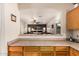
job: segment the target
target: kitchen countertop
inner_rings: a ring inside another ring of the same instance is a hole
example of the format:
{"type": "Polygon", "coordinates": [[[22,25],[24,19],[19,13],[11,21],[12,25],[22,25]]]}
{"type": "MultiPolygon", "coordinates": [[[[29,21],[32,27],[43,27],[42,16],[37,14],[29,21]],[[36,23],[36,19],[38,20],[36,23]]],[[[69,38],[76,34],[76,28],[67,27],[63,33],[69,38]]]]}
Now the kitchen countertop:
{"type": "Polygon", "coordinates": [[[13,43],[9,42],[8,46],[69,46],[79,51],[79,43],[76,43],[63,40],[27,40],[19,39],[14,42],[13,43]]]}
{"type": "Polygon", "coordinates": [[[48,40],[49,39],[49,40],[54,40],[55,39],[55,40],[58,40],[59,39],[59,40],[62,40],[63,38],[66,38],[66,35],[63,34],[39,34],[38,36],[37,34],[21,34],[18,36],[19,38],[24,39],[25,38],[25,39],[27,38],[27,39],[30,38],[30,39],[37,39],[37,40],[40,39],[40,40],[48,40]],[[38,39],[37,38],[38,38],[38,39]]]}

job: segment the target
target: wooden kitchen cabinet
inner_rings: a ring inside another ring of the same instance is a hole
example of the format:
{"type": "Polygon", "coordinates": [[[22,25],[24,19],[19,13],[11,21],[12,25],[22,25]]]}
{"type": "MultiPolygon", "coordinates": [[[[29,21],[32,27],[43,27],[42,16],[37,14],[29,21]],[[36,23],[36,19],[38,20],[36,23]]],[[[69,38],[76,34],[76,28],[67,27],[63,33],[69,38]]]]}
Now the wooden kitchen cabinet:
{"type": "Polygon", "coordinates": [[[79,51],[76,50],[74,51],[76,56],[79,56],[79,51]]]}
{"type": "Polygon", "coordinates": [[[24,52],[38,52],[40,48],[39,46],[25,46],[24,48],[24,52]]]}
{"type": "Polygon", "coordinates": [[[79,30],[79,6],[77,7],[72,10],[68,12],[67,13],[67,29],[70,30],[79,30]]]}
{"type": "Polygon", "coordinates": [[[25,46],[24,49],[23,53],[25,57],[26,56],[40,56],[39,50],[40,52],[40,47],[38,46],[25,46]]]}
{"type": "Polygon", "coordinates": [[[42,46],[41,48],[40,46],[40,51],[54,51],[54,47],[52,46],[42,46]]]}
{"type": "Polygon", "coordinates": [[[67,46],[56,46],[55,49],[55,56],[68,56],[69,54],[69,47],[67,46]]]}
{"type": "Polygon", "coordinates": [[[9,51],[9,54],[7,55],[12,56],[22,56],[23,55],[22,52],[13,51],[9,51]]]}
{"type": "Polygon", "coordinates": [[[16,47],[9,47],[9,51],[13,51],[22,52],[22,47],[18,47],[14,46],[16,47]]]}
{"type": "Polygon", "coordinates": [[[55,55],[58,56],[68,56],[68,52],[62,51],[57,51],[55,55]]]}
{"type": "Polygon", "coordinates": [[[54,56],[54,47],[52,46],[41,46],[40,49],[40,56],[54,56]]]}
{"type": "Polygon", "coordinates": [[[23,54],[23,47],[19,47],[15,46],[16,47],[8,47],[8,55],[11,56],[22,56],[23,54]]]}
{"type": "Polygon", "coordinates": [[[74,53],[74,49],[70,47],[70,56],[75,56],[74,53]]]}
{"type": "Polygon", "coordinates": [[[70,56],[79,56],[79,51],[78,51],[75,49],[71,47],[70,48],[70,56]]]}
{"type": "Polygon", "coordinates": [[[11,56],[68,56],[69,55],[68,51],[69,53],[69,47],[67,46],[21,46],[23,47],[13,46],[14,47],[10,46],[8,48],[8,55],[11,56]]]}
{"type": "Polygon", "coordinates": [[[40,52],[40,56],[51,56],[52,55],[53,57],[53,52],[51,55],[51,52],[46,51],[48,52],[43,51],[45,52],[40,52]]]}
{"type": "Polygon", "coordinates": [[[67,46],[56,46],[55,49],[55,51],[68,51],[69,49],[69,47],[67,46]]]}
{"type": "Polygon", "coordinates": [[[24,56],[40,56],[40,52],[24,52],[24,56]]]}
{"type": "Polygon", "coordinates": [[[69,11],[66,16],[67,16],[67,24],[66,22],[67,26],[67,30],[72,30],[73,28],[73,22],[71,18],[72,18],[72,16],[69,11]]]}

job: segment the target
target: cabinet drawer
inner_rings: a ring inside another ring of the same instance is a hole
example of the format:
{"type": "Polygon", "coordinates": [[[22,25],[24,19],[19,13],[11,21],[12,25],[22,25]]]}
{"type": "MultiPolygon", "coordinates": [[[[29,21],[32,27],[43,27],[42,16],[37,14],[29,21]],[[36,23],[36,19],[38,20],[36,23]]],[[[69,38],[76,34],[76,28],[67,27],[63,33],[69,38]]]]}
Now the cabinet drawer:
{"type": "Polygon", "coordinates": [[[24,56],[40,56],[40,53],[38,52],[24,52],[24,56]]]}
{"type": "Polygon", "coordinates": [[[18,51],[22,52],[22,47],[9,47],[9,51],[18,51]]]}
{"type": "Polygon", "coordinates": [[[58,56],[68,56],[68,52],[64,52],[60,51],[62,52],[59,51],[58,52],[57,51],[55,55],[58,56]]]}
{"type": "Polygon", "coordinates": [[[54,47],[49,47],[51,46],[46,47],[48,46],[42,46],[44,47],[40,47],[40,51],[54,51],[54,47]]]}
{"type": "Polygon", "coordinates": [[[10,56],[22,56],[22,52],[11,52],[10,50],[9,55],[10,56]]]}
{"type": "Polygon", "coordinates": [[[56,46],[55,49],[55,51],[68,51],[69,49],[69,47],[65,46],[56,46]]]}
{"type": "MultiPolygon", "coordinates": [[[[40,56],[51,56],[51,52],[40,52],[40,56]]],[[[52,55],[53,57],[53,52],[52,55]]]]}
{"type": "Polygon", "coordinates": [[[35,52],[39,51],[39,47],[35,46],[26,46],[28,47],[24,47],[24,52],[35,52]]]}

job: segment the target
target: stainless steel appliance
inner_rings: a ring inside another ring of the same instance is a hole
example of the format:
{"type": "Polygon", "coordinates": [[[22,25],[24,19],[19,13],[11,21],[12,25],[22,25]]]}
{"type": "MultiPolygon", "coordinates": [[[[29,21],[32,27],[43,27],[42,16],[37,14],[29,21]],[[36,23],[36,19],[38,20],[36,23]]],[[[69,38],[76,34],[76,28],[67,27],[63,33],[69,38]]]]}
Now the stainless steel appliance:
{"type": "Polygon", "coordinates": [[[78,43],[79,43],[79,39],[75,39],[75,42],[78,43]]]}

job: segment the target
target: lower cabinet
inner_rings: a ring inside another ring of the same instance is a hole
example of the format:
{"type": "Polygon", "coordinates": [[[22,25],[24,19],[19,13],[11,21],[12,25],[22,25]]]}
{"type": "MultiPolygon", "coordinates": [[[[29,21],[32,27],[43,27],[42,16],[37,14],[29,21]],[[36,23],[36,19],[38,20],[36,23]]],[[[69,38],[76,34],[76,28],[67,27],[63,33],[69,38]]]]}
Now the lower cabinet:
{"type": "Polygon", "coordinates": [[[40,56],[40,53],[38,52],[24,52],[24,56],[40,56]]]}
{"type": "Polygon", "coordinates": [[[40,56],[49,56],[53,56],[53,54],[51,55],[51,52],[47,52],[49,51],[45,52],[40,52],[40,56]]]}
{"type": "Polygon", "coordinates": [[[70,48],[70,56],[79,56],[79,51],[78,51],[75,49],[71,47],[70,48]]]}
{"type": "Polygon", "coordinates": [[[19,47],[15,46],[15,47],[10,46],[9,48],[8,46],[8,55],[11,56],[22,56],[23,54],[23,47],[19,47]]]}
{"type": "Polygon", "coordinates": [[[38,51],[40,51],[40,47],[38,46],[25,46],[23,50],[24,57],[25,56],[40,56],[40,52],[38,51]]]}
{"type": "Polygon", "coordinates": [[[20,47],[14,46],[16,47],[12,46],[14,47],[11,46],[8,46],[8,55],[11,56],[68,56],[69,54],[69,46],[24,46],[20,47]]]}
{"type": "Polygon", "coordinates": [[[13,51],[15,52],[11,51],[9,52],[9,56],[22,56],[22,52],[13,51]]]}
{"type": "Polygon", "coordinates": [[[58,51],[57,53],[56,51],[56,56],[68,56],[68,52],[63,51],[65,52],[62,51],[58,51]]]}
{"type": "Polygon", "coordinates": [[[54,56],[54,47],[52,46],[41,46],[40,49],[40,56],[54,56]]]}
{"type": "Polygon", "coordinates": [[[69,47],[67,46],[56,46],[55,49],[55,56],[68,56],[69,54],[69,47]]]}
{"type": "Polygon", "coordinates": [[[39,46],[24,46],[26,47],[22,47],[24,48],[23,51],[26,52],[39,52],[40,48],[39,46]]]}

